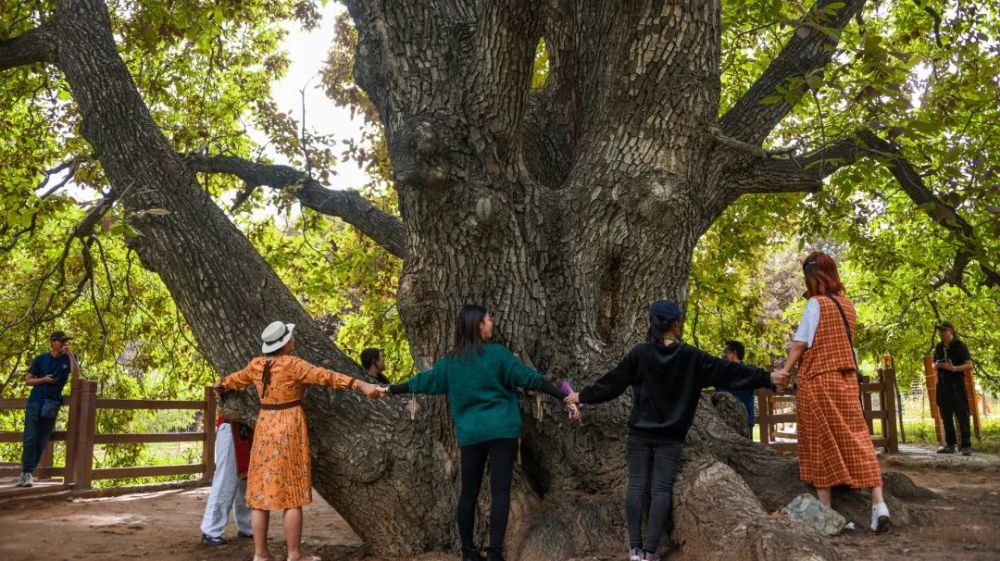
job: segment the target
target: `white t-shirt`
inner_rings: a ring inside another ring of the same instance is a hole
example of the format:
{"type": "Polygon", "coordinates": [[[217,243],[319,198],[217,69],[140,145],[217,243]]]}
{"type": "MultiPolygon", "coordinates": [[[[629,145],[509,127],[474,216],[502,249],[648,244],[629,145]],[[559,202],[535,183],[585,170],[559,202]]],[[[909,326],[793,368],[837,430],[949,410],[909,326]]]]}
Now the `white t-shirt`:
{"type": "Polygon", "coordinates": [[[806,343],[807,347],[811,348],[813,343],[820,319],[820,306],[818,302],[815,298],[810,298],[801,318],[795,335],[793,341],[806,343]]]}

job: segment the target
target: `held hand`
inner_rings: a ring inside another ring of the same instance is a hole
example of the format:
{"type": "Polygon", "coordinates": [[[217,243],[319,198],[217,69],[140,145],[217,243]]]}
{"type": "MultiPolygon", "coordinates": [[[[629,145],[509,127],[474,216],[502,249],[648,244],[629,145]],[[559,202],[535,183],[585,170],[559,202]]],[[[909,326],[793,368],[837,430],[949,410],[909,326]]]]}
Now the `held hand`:
{"type": "Polygon", "coordinates": [[[564,399],[564,403],[567,405],[576,405],[580,404],[579,392],[570,392],[564,399]]]}
{"type": "Polygon", "coordinates": [[[786,369],[782,369],[771,372],[771,382],[776,386],[779,392],[784,392],[791,378],[791,373],[786,369]]]}
{"type": "Polygon", "coordinates": [[[382,389],[378,386],[366,382],[362,382],[359,386],[360,390],[367,398],[372,399],[380,399],[385,396],[385,394],[382,389]]]}
{"type": "Polygon", "coordinates": [[[582,413],[580,409],[577,405],[573,404],[574,405],[568,405],[569,418],[574,421],[579,422],[582,420],[582,413]]]}
{"type": "Polygon", "coordinates": [[[47,375],[42,378],[43,383],[47,384],[51,384],[55,382],[55,378],[51,375],[47,375]]]}

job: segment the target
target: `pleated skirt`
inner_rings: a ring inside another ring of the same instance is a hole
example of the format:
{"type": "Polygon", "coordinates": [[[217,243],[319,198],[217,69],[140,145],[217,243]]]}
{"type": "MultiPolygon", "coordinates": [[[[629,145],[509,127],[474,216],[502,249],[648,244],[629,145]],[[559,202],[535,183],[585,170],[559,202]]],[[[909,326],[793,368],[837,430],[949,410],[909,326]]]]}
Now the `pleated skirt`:
{"type": "Polygon", "coordinates": [[[248,473],[246,501],[251,508],[263,510],[277,510],[304,506],[312,502],[311,463],[306,421],[301,406],[280,410],[261,410],[255,430],[248,473]]]}

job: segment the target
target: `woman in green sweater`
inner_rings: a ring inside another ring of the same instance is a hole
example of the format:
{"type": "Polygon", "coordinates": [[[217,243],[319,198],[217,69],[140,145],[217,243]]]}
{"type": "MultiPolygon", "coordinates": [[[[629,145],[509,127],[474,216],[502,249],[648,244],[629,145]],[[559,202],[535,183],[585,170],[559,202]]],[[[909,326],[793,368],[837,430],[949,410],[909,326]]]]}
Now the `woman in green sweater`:
{"type": "MultiPolygon", "coordinates": [[[[457,509],[457,521],[462,545],[463,561],[478,561],[482,559],[473,541],[476,505],[486,464],[490,466],[490,487],[492,498],[490,517],[490,543],[486,557],[491,561],[503,561],[503,544],[509,512],[511,483],[522,427],[522,421],[516,388],[543,392],[561,401],[567,394],[544,380],[542,374],[524,365],[503,345],[492,343],[493,318],[483,306],[467,305],[460,311],[455,332],[455,345],[452,352],[434,364],[433,368],[410,378],[407,382],[390,386],[390,394],[412,393],[448,396],[448,402],[461,452],[461,491],[457,509]]],[[[570,417],[579,421],[580,410],[574,405],[569,407],[570,417]]]]}

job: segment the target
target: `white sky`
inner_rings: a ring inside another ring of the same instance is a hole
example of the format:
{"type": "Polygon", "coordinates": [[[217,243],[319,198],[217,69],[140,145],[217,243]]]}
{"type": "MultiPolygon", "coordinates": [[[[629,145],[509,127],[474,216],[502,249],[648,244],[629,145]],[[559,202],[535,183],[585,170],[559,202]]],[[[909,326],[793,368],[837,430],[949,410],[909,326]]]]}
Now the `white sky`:
{"type": "MultiPolygon", "coordinates": [[[[301,124],[302,108],[302,97],[301,90],[305,89],[307,128],[318,134],[332,134],[338,146],[342,140],[351,139],[360,143],[363,123],[360,117],[352,120],[349,109],[336,106],[323,92],[320,73],[333,39],[333,19],[346,9],[338,3],[329,2],[321,10],[323,17],[318,27],[312,31],[305,31],[295,22],[287,22],[284,27],[289,31],[280,47],[287,52],[291,63],[284,78],[272,85],[272,97],[280,110],[289,114],[301,124]]],[[[357,189],[368,182],[368,174],[359,168],[355,162],[347,160],[337,162],[329,187],[336,189],[357,189]]],[[[71,182],[60,191],[80,201],[92,201],[100,196],[71,182]]],[[[261,132],[251,128],[248,135],[259,145],[267,144],[266,136],[261,132]]],[[[264,153],[275,163],[288,165],[287,159],[266,148],[264,153]]],[[[63,179],[63,174],[50,178],[49,186],[63,179]]],[[[236,193],[223,197],[223,204],[227,203],[236,193]]],[[[339,159],[342,150],[338,148],[334,152],[339,159]]],[[[269,214],[265,208],[260,214],[269,214]]],[[[45,191],[46,187],[39,190],[39,194],[45,191]]]]}
{"type": "MultiPolygon", "coordinates": [[[[321,10],[323,18],[318,27],[311,32],[302,30],[297,23],[289,22],[285,26],[289,32],[283,42],[282,48],[287,51],[291,64],[285,77],[272,85],[272,97],[280,110],[289,114],[301,124],[302,108],[302,97],[301,90],[305,87],[306,119],[307,128],[319,134],[333,134],[338,146],[342,140],[351,139],[360,142],[362,126],[361,117],[351,120],[350,109],[338,107],[324,95],[320,78],[320,74],[333,39],[333,19],[346,10],[340,3],[328,2],[321,10]]],[[[368,181],[368,176],[352,161],[339,161],[335,168],[336,175],[331,181],[330,188],[359,188],[368,181]]],[[[254,130],[250,136],[261,145],[267,142],[262,134],[254,130]]],[[[288,163],[272,152],[266,152],[277,163],[288,163]]],[[[337,149],[335,153],[339,158],[341,150],[337,149]]]]}

